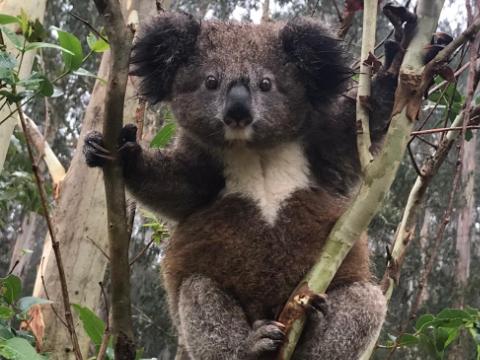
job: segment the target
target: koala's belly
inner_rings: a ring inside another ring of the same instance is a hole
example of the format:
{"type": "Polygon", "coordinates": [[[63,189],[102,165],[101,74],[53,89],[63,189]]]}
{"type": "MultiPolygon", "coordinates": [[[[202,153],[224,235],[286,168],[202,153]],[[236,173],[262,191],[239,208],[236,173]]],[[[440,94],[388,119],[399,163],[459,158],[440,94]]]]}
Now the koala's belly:
{"type": "MultiPolygon", "coordinates": [[[[233,194],[218,200],[209,207],[194,214],[178,225],[166,249],[162,267],[168,293],[175,313],[177,292],[182,280],[193,274],[202,274],[215,280],[221,288],[239,301],[251,321],[262,318],[272,318],[285,302],[291,292],[314,263],[330,230],[344,207],[341,199],[334,198],[321,191],[299,190],[284,202],[273,225],[268,223],[262,216],[260,208],[250,199],[233,194]]],[[[362,280],[368,275],[368,256],[365,243],[357,245],[342,266],[349,278],[343,280],[350,281],[362,280]],[[366,263],[366,270],[361,264],[366,263]]]]}

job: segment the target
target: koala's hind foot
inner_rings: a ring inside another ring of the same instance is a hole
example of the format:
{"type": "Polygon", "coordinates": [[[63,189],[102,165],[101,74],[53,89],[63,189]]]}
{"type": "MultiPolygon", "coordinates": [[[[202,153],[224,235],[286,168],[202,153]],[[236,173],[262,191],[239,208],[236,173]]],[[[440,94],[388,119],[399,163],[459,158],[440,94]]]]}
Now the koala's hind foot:
{"type": "Polygon", "coordinates": [[[285,339],[284,326],[276,321],[263,320],[255,321],[252,328],[248,323],[242,308],[210,279],[202,276],[193,276],[183,281],[180,289],[179,308],[180,327],[179,331],[189,355],[192,359],[213,360],[254,360],[266,358],[271,358],[272,354],[279,349],[285,339]]]}
{"type": "Polygon", "coordinates": [[[367,282],[360,282],[337,288],[327,293],[327,300],[328,308],[327,312],[317,311],[309,314],[307,323],[294,355],[293,359],[298,360],[352,360],[357,359],[377,335],[383,323],[386,311],[386,300],[379,287],[367,282]]]}

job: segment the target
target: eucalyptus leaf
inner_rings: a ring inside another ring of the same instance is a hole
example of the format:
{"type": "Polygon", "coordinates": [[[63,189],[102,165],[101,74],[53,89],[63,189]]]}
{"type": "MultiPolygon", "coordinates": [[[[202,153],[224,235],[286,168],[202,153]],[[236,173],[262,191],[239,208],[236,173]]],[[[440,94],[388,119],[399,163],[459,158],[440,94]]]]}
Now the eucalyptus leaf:
{"type": "Polygon", "coordinates": [[[32,345],[26,340],[22,338],[18,337],[14,337],[6,340],[0,341],[0,355],[9,360],[45,360],[45,358],[37,353],[32,345]]]}
{"type": "Polygon", "coordinates": [[[2,289],[1,293],[3,298],[8,304],[13,305],[20,296],[22,287],[20,278],[12,274],[11,274],[6,277],[0,279],[0,285],[2,289]]]}
{"type": "Polygon", "coordinates": [[[105,331],[105,325],[104,321],[99,318],[93,311],[86,307],[76,304],[72,304],[73,308],[78,315],[81,321],[85,331],[93,343],[98,346],[101,344],[103,335],[105,331]]]}
{"type": "Polygon", "coordinates": [[[90,49],[95,52],[103,52],[107,51],[110,47],[108,43],[104,40],[102,38],[96,37],[93,33],[89,33],[87,37],[87,43],[90,49]]]}
{"type": "Polygon", "coordinates": [[[20,21],[18,17],[9,15],[7,14],[0,14],[0,25],[4,25],[14,23],[20,23],[20,21]]]}
{"type": "Polygon", "coordinates": [[[59,50],[69,55],[75,55],[75,53],[70,50],[59,45],[50,43],[42,42],[31,42],[33,43],[28,43],[25,48],[25,51],[36,50],[34,49],[45,48],[51,48],[59,50]]]}
{"type": "Polygon", "coordinates": [[[66,32],[57,28],[53,28],[57,31],[59,42],[62,48],[69,50],[72,54],[64,52],[62,53],[65,66],[66,71],[73,71],[79,69],[83,62],[83,52],[80,40],[74,35],[68,32],[66,32]]]}
{"type": "Polygon", "coordinates": [[[171,123],[166,123],[162,128],[155,136],[152,140],[150,144],[151,149],[152,148],[162,148],[166,146],[174,135],[176,127],[174,123],[170,122],[171,123]]]}

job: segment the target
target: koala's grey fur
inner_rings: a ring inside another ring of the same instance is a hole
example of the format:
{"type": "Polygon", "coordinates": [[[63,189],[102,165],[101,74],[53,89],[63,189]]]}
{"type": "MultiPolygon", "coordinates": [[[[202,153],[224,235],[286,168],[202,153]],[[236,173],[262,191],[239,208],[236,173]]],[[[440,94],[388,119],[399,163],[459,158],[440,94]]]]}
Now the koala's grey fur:
{"type": "MultiPolygon", "coordinates": [[[[132,58],[133,74],[142,77],[142,92],[152,102],[169,101],[179,127],[174,147],[164,151],[143,150],[130,135],[123,137],[121,150],[126,184],[131,192],[147,206],[179,222],[166,248],[162,267],[172,317],[178,329],[179,345],[177,359],[190,360],[271,359],[284,339],[283,326],[274,321],[292,291],[315,262],[333,225],[346,208],[360,175],[355,137],[355,99],[341,95],[351,71],[347,65],[342,43],[315,21],[308,19],[296,19],[289,22],[258,25],[206,21],[201,23],[186,14],[163,14],[146,26],[136,42],[132,58]],[[251,101],[252,124],[245,131],[229,130],[222,121],[227,95],[232,86],[247,87],[251,101]],[[218,79],[219,86],[214,91],[205,87],[205,78],[210,75],[218,79]],[[271,78],[272,88],[267,92],[259,90],[259,83],[266,77],[271,78]]],[[[386,310],[385,300],[379,288],[371,282],[366,236],[358,240],[340,268],[327,292],[328,312],[311,314],[295,354],[295,359],[356,359],[380,330],[386,310]]],[[[373,142],[378,144],[387,127],[396,85],[395,76],[381,71],[374,82],[371,124],[373,142]]],[[[86,154],[90,165],[100,165],[87,143],[86,154]]],[[[87,140],[101,142],[101,138],[91,135],[87,140]]]]}

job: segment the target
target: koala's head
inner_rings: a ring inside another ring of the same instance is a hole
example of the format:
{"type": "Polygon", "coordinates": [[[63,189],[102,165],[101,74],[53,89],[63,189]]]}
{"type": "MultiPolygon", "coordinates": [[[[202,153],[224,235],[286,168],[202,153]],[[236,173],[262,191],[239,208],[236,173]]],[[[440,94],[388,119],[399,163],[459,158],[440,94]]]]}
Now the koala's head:
{"type": "Polygon", "coordinates": [[[345,53],[341,42],[330,35],[326,29],[312,20],[300,18],[286,23],[273,23],[258,25],[209,21],[199,22],[189,15],[182,13],[167,13],[156,18],[143,29],[134,46],[132,57],[132,74],[141,77],[141,92],[150,102],[169,101],[178,124],[186,134],[209,146],[227,146],[233,143],[242,142],[250,146],[270,146],[300,137],[309,127],[312,110],[324,105],[338,93],[351,71],[345,64],[345,53]]]}

